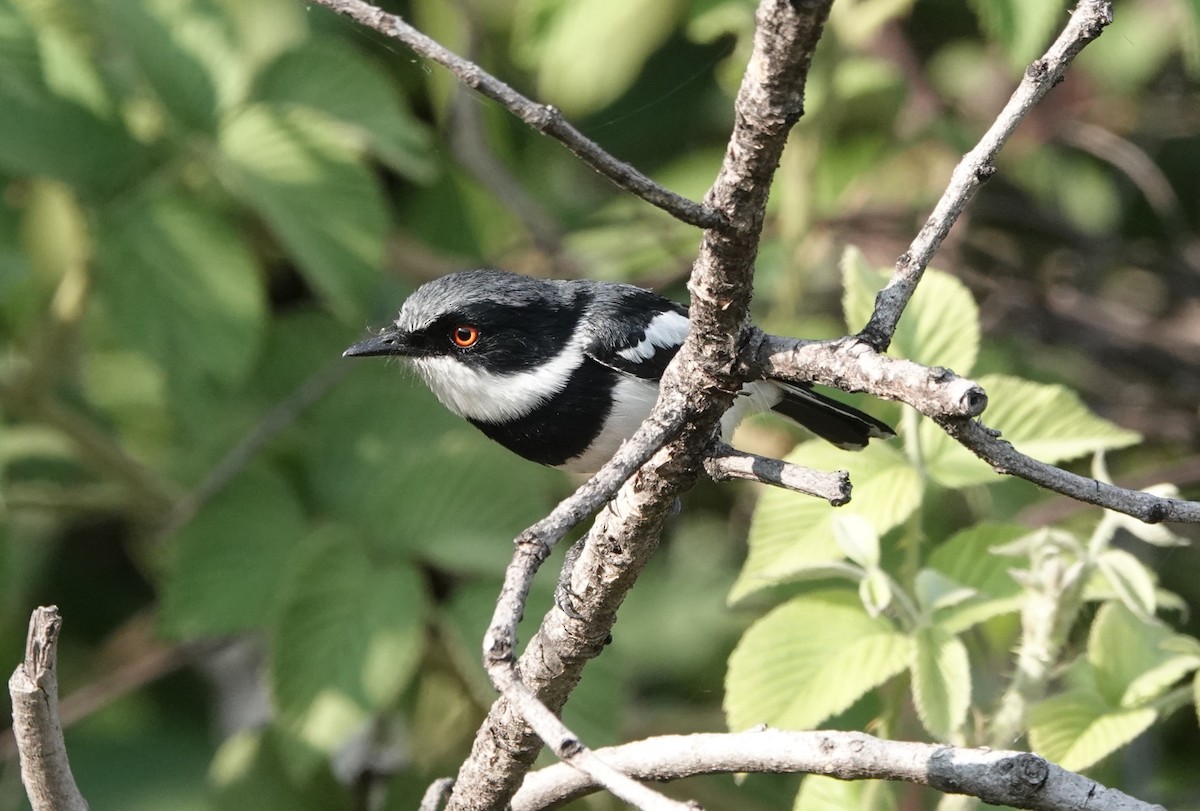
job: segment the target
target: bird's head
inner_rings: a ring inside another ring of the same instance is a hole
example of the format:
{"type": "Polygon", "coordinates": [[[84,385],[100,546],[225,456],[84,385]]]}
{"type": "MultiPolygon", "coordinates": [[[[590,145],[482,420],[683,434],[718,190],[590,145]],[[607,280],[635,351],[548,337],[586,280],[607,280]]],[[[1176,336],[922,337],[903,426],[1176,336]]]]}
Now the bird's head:
{"type": "Polygon", "coordinates": [[[376,334],[347,348],[344,357],[393,356],[407,360],[446,406],[463,417],[493,422],[520,416],[532,400],[550,396],[565,383],[565,377],[552,379],[541,371],[558,368],[551,361],[563,355],[573,337],[583,303],[578,292],[570,283],[534,279],[499,270],[476,270],[446,275],[421,286],[405,301],[394,323],[376,334]]]}

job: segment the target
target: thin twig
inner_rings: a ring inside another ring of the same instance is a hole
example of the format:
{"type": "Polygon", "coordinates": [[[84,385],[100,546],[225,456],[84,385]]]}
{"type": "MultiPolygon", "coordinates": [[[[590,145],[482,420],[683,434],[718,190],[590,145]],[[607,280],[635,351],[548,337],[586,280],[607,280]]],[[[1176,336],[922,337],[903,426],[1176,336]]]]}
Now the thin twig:
{"type": "Polygon", "coordinates": [[[70,769],[58,711],[58,689],[56,677],[57,642],[63,621],[56,606],[36,608],[31,616],[24,661],[17,667],[9,681],[9,689],[13,707],[13,728],[20,757],[22,779],[33,811],[87,811],[88,805],[80,793],[70,769]]]}
{"type": "MultiPolygon", "coordinates": [[[[965,749],[944,745],[883,740],[860,732],[797,732],[770,729],[738,733],[664,736],[599,750],[595,753],[623,772],[643,780],[670,781],[701,774],[728,773],[795,773],[818,774],[845,780],[876,779],[898,780],[931,787],[944,792],[975,796],[991,804],[1048,811],[1083,808],[1093,811],[1161,811],[1161,806],[1146,803],[1071,772],[1030,753],[985,749],[965,749]]],[[[558,764],[529,774],[513,801],[513,811],[555,807],[596,790],[581,773],[558,764]]]]}
{"type": "Polygon", "coordinates": [[[887,286],[876,296],[875,309],[868,323],[859,335],[862,340],[881,350],[887,350],[900,317],[934,254],[976,192],[996,171],[995,160],[1002,147],[1031,109],[1050,89],[1061,81],[1074,58],[1088,43],[1097,38],[1112,19],[1111,1],[1106,0],[1081,0],[1073,11],[1071,20],[1043,57],[1035,61],[1028,67],[1020,84],[996,119],[974,148],[965,155],[953,172],[950,182],[929,218],[908,249],[897,261],[894,273],[887,286]]]}
{"type": "Polygon", "coordinates": [[[841,506],[849,502],[851,497],[851,485],[848,474],[844,471],[827,472],[804,467],[781,460],[741,451],[723,443],[716,443],[704,461],[705,471],[713,481],[749,480],[779,487],[827,500],[832,506],[841,506]]]}
{"type": "Polygon", "coordinates": [[[1129,515],[1147,523],[1173,522],[1186,523],[1200,523],[1200,503],[1157,496],[1147,492],[1127,489],[1069,472],[1019,453],[1010,443],[1000,438],[999,433],[974,420],[938,419],[939,424],[955,439],[993,467],[996,472],[1015,476],[1080,501],[1129,515]]]}
{"type": "Polygon", "coordinates": [[[406,45],[419,55],[445,67],[465,85],[501,104],[534,129],[560,142],[585,163],[619,187],[626,190],[684,222],[703,228],[716,228],[722,225],[721,218],[712,209],[669,191],[626,163],[619,161],[565,120],[557,108],[532,101],[470,61],[462,58],[414,28],[397,15],[390,14],[361,0],[315,0],[319,4],[406,45]]]}

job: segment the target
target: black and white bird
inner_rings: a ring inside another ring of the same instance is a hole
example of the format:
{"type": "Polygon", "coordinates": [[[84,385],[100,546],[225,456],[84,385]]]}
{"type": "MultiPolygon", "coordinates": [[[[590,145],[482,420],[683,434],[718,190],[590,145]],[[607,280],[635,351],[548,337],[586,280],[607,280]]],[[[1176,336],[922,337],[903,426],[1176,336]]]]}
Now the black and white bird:
{"type": "MultiPolygon", "coordinates": [[[[393,325],[345,350],[344,356],[398,356],[408,361],[444,406],[508,449],[529,460],[575,473],[597,471],[638,428],[656,403],[661,375],[690,330],[686,307],[633,285],[585,280],[542,280],[494,269],[453,273],[422,285],[405,301],[393,325]]],[[[741,418],[771,408],[839,447],[857,451],[871,439],[895,436],[888,424],[799,384],[768,380],[747,383],[721,422],[722,435],[728,439],[741,418]]]]}

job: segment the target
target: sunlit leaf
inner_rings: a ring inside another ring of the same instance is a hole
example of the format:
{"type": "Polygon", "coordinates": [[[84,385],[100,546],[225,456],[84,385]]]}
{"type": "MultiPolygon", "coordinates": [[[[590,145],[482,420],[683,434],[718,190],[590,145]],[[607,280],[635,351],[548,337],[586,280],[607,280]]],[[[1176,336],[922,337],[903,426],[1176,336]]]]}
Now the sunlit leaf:
{"type": "Polygon", "coordinates": [[[764,487],[752,520],[749,538],[749,555],[737,582],[731,591],[729,601],[735,602],[758,590],[800,576],[811,565],[835,561],[842,557],[833,534],[833,520],[839,515],[850,513],[866,518],[878,534],[883,534],[906,519],[919,504],[923,491],[920,475],[899,450],[881,443],[873,443],[861,452],[849,454],[817,440],[800,445],[787,456],[788,461],[818,469],[843,469],[848,471],[854,486],[852,503],[838,509],[816,499],[797,498],[795,494],[775,488],[764,487]]]}
{"type": "Polygon", "coordinates": [[[1096,562],[1099,570],[1108,581],[1124,605],[1144,622],[1152,621],[1156,612],[1156,586],[1154,576],[1146,566],[1132,554],[1117,548],[1108,548],[1100,555],[1096,562]]]}
{"type": "Polygon", "coordinates": [[[138,2],[125,1],[107,4],[113,16],[113,29],[136,60],[146,81],[151,85],[163,106],[185,126],[209,132],[215,131],[222,101],[231,102],[238,82],[244,87],[248,80],[247,67],[242,63],[226,19],[218,6],[208,0],[189,0],[185,2],[144,1],[138,2]],[[218,93],[218,83],[225,87],[224,100],[218,93]]]}
{"type": "Polygon", "coordinates": [[[786,602],[760,619],[745,633],[730,659],[726,682],[725,710],[730,729],[741,730],[761,723],[791,729],[808,729],[841,712],[868,691],[905,669],[909,664],[910,640],[893,627],[889,620],[869,618],[853,593],[828,591],[811,594],[786,602]]]}
{"type": "Polygon", "coordinates": [[[896,807],[895,793],[891,785],[883,781],[857,780],[839,780],[821,775],[806,775],[803,781],[792,811],[845,811],[852,808],[861,811],[893,811],[896,807]]]}
{"type": "Polygon", "coordinates": [[[922,724],[933,738],[945,741],[960,728],[965,721],[971,698],[971,676],[968,655],[965,647],[959,639],[937,624],[918,629],[913,639],[911,678],[913,701],[922,724]]]}
{"type": "Polygon", "coordinates": [[[292,256],[305,277],[343,318],[350,318],[363,310],[383,258],[383,239],[387,221],[386,206],[376,180],[332,120],[312,109],[296,107],[281,111],[265,105],[253,105],[222,125],[219,140],[233,190],[264,219],[292,256]]]}
{"type": "Polygon", "coordinates": [[[1090,631],[1087,657],[1094,670],[1097,689],[1111,706],[1133,707],[1156,698],[1187,674],[1200,666],[1200,658],[1194,646],[1187,645],[1191,638],[1176,634],[1156,620],[1144,621],[1121,603],[1112,602],[1101,605],[1090,631]]]}
{"type": "Polygon", "coordinates": [[[258,98],[281,108],[296,104],[311,107],[360,130],[369,142],[371,149],[394,169],[409,178],[421,182],[430,182],[438,170],[431,154],[430,136],[426,128],[412,116],[399,100],[396,89],[377,66],[366,59],[356,50],[335,40],[317,39],[284,53],[259,76],[255,90],[258,98]]]}
{"type": "MultiPolygon", "coordinates": [[[[926,365],[947,367],[962,375],[968,374],[975,363],[980,339],[978,307],[966,286],[953,276],[934,269],[927,269],[900,321],[889,350],[889,355],[911,359],[926,365]]],[[[881,270],[870,265],[856,248],[848,248],[842,256],[843,308],[847,325],[851,331],[862,330],[873,311],[875,295],[889,282],[891,270],[881,270]]]]}
{"type": "Polygon", "coordinates": [[[952,582],[974,591],[973,595],[962,602],[941,608],[936,615],[938,623],[949,631],[961,632],[974,625],[996,616],[1017,611],[1021,600],[1021,588],[1009,571],[1023,562],[1019,559],[998,553],[998,548],[1028,534],[1027,528],[1017,525],[982,523],[961,531],[934,549],[929,560],[929,566],[944,575],[952,582]]]}
{"type": "Polygon", "coordinates": [[[1069,770],[1078,771],[1089,767],[1130,742],[1153,724],[1158,714],[1154,708],[1121,709],[1107,702],[1093,684],[1089,684],[1088,672],[1092,669],[1083,662],[1075,662],[1073,687],[1031,706],[1029,713],[1029,735],[1031,747],[1035,752],[1069,770]]]}
{"type": "MultiPolygon", "coordinates": [[[[523,24],[518,27],[517,56],[538,72],[538,97],[573,115],[581,115],[595,111],[615,100],[631,86],[648,58],[671,34],[685,7],[681,0],[670,0],[649,4],[633,0],[576,0],[548,8],[542,5],[535,14],[526,13],[523,24]]],[[[527,4],[532,10],[536,4],[527,4]]]]}

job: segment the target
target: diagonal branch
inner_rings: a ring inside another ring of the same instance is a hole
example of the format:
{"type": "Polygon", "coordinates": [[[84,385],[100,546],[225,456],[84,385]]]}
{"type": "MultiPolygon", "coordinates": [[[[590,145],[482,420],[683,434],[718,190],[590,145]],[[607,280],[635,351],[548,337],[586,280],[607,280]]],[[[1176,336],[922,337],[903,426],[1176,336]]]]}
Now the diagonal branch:
{"type": "Polygon", "coordinates": [[[974,148],[964,156],[953,172],[950,183],[925,224],[907,250],[897,261],[894,273],[887,286],[877,296],[875,309],[869,322],[859,335],[862,340],[882,351],[887,349],[900,318],[933,255],[982,184],[996,172],[994,161],[1008,139],[1032,108],[1054,86],[1063,80],[1066,71],[1076,55],[1112,22],[1112,9],[1110,0],[1081,0],[1073,11],[1071,20],[1043,57],[1035,61],[1028,67],[1020,84],[996,119],[974,148]]]}
{"type": "Polygon", "coordinates": [[[360,0],[315,0],[319,4],[406,45],[419,55],[447,68],[460,82],[504,106],[532,128],[560,142],[585,163],[615,184],[688,224],[706,228],[722,227],[721,217],[714,210],[667,190],[636,169],[612,156],[567,121],[555,107],[532,101],[472,62],[459,56],[405,22],[402,18],[360,0]]]}

